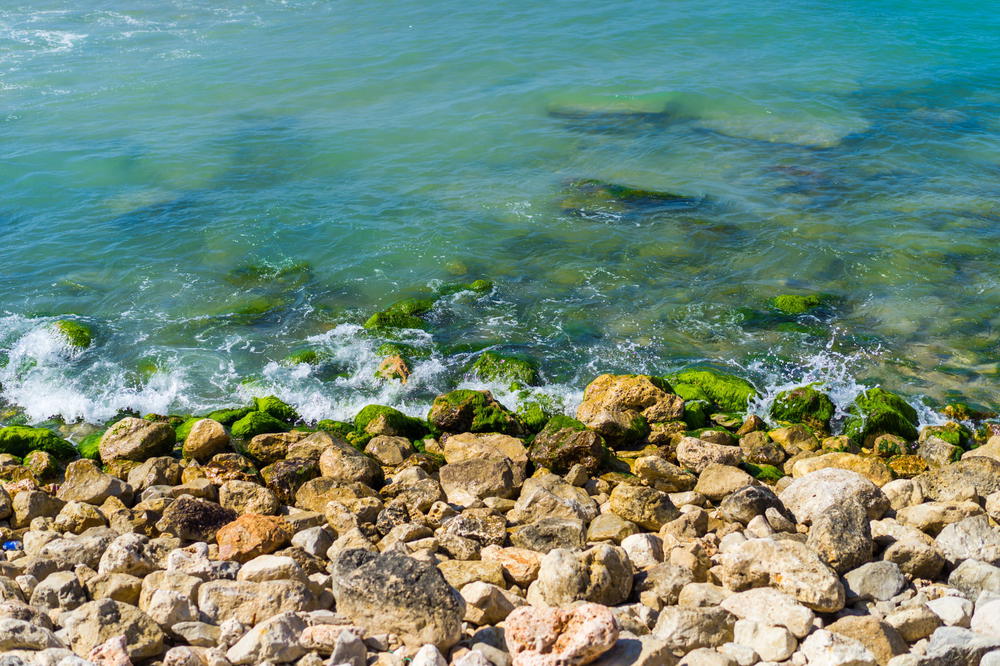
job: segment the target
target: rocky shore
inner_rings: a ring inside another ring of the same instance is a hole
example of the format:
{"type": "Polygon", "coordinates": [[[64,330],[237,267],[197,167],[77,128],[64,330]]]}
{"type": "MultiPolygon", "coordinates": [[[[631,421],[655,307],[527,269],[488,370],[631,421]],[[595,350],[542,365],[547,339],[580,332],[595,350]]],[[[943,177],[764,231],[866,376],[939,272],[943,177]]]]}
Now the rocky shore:
{"type": "MultiPolygon", "coordinates": [[[[689,665],[934,666],[1000,664],[1000,432],[989,414],[956,404],[946,409],[949,423],[919,428],[916,412],[901,398],[877,387],[864,392],[838,417],[828,396],[809,385],[780,394],[766,419],[746,412],[755,388],[738,378],[706,368],[670,376],[600,375],[588,386],[575,417],[547,414],[541,406],[516,414],[485,391],[458,390],[438,397],[424,420],[380,405],[366,407],[350,422],[302,423],[294,407],[271,396],[250,405],[196,416],[126,416],[72,444],[50,430],[19,425],[0,429],[0,665],[149,664],[180,666],[263,664],[425,666],[689,665]]],[[[500,358],[494,373],[519,370],[500,358]]]]}

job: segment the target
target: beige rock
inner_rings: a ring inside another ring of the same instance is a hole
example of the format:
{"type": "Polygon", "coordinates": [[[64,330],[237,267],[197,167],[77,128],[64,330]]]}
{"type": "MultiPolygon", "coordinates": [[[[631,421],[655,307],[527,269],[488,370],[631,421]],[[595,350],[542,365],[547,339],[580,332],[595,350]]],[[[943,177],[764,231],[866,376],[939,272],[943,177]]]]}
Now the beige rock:
{"type": "Polygon", "coordinates": [[[689,491],[693,489],[696,483],[697,479],[692,473],[658,456],[645,456],[635,459],[632,470],[643,483],[663,492],[672,493],[689,491]]]}
{"type": "Polygon", "coordinates": [[[60,511],[56,517],[53,526],[58,531],[79,534],[91,527],[102,527],[108,524],[103,514],[93,505],[78,501],[69,501],[60,511]]]}
{"type": "Polygon", "coordinates": [[[815,617],[814,613],[791,596],[770,587],[761,587],[730,595],[719,605],[739,618],[752,620],[761,624],[783,626],[798,638],[803,638],[812,630],[815,617]]]}
{"type": "Polygon", "coordinates": [[[63,615],[61,619],[67,639],[76,655],[89,655],[93,649],[112,638],[123,635],[126,641],[126,650],[130,659],[134,660],[149,659],[162,654],[164,650],[164,634],[150,617],[135,607],[109,599],[104,599],[86,603],[75,610],[63,615]]]}
{"type": "Polygon", "coordinates": [[[647,422],[661,422],[682,419],[684,400],[664,389],[670,387],[648,375],[615,375],[605,374],[594,379],[586,388],[582,402],[577,411],[577,419],[603,436],[612,445],[632,443],[643,435],[633,427],[637,419],[642,416],[647,422]]]}
{"type": "Polygon", "coordinates": [[[664,524],[679,517],[680,513],[670,500],[667,494],[649,487],[620,484],[612,492],[609,499],[609,504],[612,511],[623,519],[630,521],[648,530],[656,531],[664,524]]]}
{"type": "Polygon", "coordinates": [[[600,544],[582,552],[576,552],[560,548],[555,549],[545,554],[541,560],[538,578],[528,589],[528,601],[533,605],[561,606],[576,601],[587,601],[609,605],[616,605],[624,602],[631,593],[633,581],[633,568],[623,548],[600,544]]]}
{"type": "Polygon", "coordinates": [[[674,606],[669,606],[662,609],[652,632],[654,636],[666,642],[673,650],[685,653],[704,647],[717,647],[732,640],[735,621],[735,617],[727,611],[718,607],[707,607],[697,608],[674,606]]]}
{"type": "Polygon", "coordinates": [[[143,419],[132,417],[125,417],[113,425],[102,435],[99,446],[101,460],[106,463],[121,459],[141,462],[151,457],[170,454],[175,443],[174,429],[168,423],[147,421],[143,419]]]}
{"type": "Polygon", "coordinates": [[[460,560],[446,560],[438,563],[438,567],[448,584],[457,589],[461,589],[472,582],[485,582],[503,588],[507,586],[505,581],[504,570],[500,563],[495,561],[475,560],[464,561],[460,560]]]}
{"type": "Polygon", "coordinates": [[[365,447],[365,452],[381,464],[387,466],[398,466],[407,458],[416,452],[409,440],[404,437],[398,437],[381,435],[372,438],[365,447]]]}
{"type": "Polygon", "coordinates": [[[216,541],[219,546],[219,558],[244,562],[260,555],[272,553],[290,542],[293,534],[286,521],[280,517],[246,514],[219,529],[216,535],[216,541]]]}
{"type": "Polygon", "coordinates": [[[182,446],[182,453],[185,458],[194,459],[202,463],[206,462],[214,456],[227,450],[230,443],[230,436],[222,424],[211,419],[201,419],[193,424],[182,446]]]}
{"type": "Polygon", "coordinates": [[[676,452],[678,462],[685,468],[699,474],[712,463],[735,466],[742,460],[743,451],[740,447],[717,444],[712,443],[692,437],[683,437],[678,444],[676,452]]]}
{"type": "Polygon", "coordinates": [[[254,482],[238,480],[225,481],[219,488],[218,493],[220,505],[235,512],[240,515],[247,514],[274,515],[279,512],[281,505],[277,498],[271,490],[254,482]]]}
{"type": "Polygon", "coordinates": [[[102,504],[107,498],[112,496],[122,498],[127,502],[131,497],[131,490],[125,482],[101,471],[96,462],[86,459],[79,459],[68,464],[65,471],[65,480],[59,487],[57,497],[64,502],[78,501],[96,505],[102,504]]]}
{"type": "Polygon", "coordinates": [[[757,484],[756,480],[743,470],[733,466],[713,463],[705,467],[700,474],[694,490],[704,495],[714,502],[718,502],[737,490],[746,486],[757,484]]]}
{"type": "Polygon", "coordinates": [[[537,578],[540,567],[542,554],[528,549],[513,547],[506,548],[495,545],[485,546],[481,551],[481,557],[484,562],[496,562],[502,566],[505,573],[513,583],[521,587],[525,588],[537,578]]]}
{"type": "Polygon", "coordinates": [[[863,644],[874,656],[879,666],[885,666],[893,656],[906,653],[908,649],[906,642],[893,626],[872,616],[847,616],[825,627],[828,631],[852,638],[863,644]]]}
{"type": "Polygon", "coordinates": [[[850,453],[834,452],[800,460],[792,466],[792,474],[796,479],[821,469],[832,468],[844,469],[855,472],[866,478],[877,486],[881,487],[893,480],[893,474],[886,464],[879,458],[871,457],[864,457],[850,453]]]}

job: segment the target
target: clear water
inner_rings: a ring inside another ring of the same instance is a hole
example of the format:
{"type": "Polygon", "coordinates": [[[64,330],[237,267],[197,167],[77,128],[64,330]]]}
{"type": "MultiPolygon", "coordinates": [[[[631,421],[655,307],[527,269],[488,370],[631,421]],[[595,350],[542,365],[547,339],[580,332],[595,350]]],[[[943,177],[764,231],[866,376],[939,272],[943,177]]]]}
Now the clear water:
{"type": "Polygon", "coordinates": [[[827,383],[843,405],[861,385],[879,384],[932,404],[959,395],[995,405],[1000,379],[1000,15],[981,2],[669,2],[469,2],[399,0],[371,6],[325,0],[252,1],[136,0],[123,9],[108,1],[11,0],[0,9],[0,396],[38,421],[54,414],[99,421],[120,410],[191,412],[273,392],[297,403],[308,418],[345,418],[373,400],[421,413],[433,394],[470,383],[464,369],[484,345],[537,357],[549,391],[570,407],[587,381],[603,370],[664,372],[703,360],[733,367],[771,391],[806,378],[827,383]],[[408,336],[433,352],[404,387],[375,380],[378,341],[357,325],[378,308],[441,283],[482,278],[497,282],[485,297],[459,293],[434,308],[431,331],[408,336]],[[696,210],[591,210],[581,217],[560,207],[567,182],[582,177],[705,198],[696,210]],[[813,335],[747,323],[736,308],[764,309],[769,298],[788,291],[833,293],[837,305],[820,318],[800,317],[813,335]],[[69,314],[95,327],[95,346],[74,353],[51,334],[50,322],[69,314]],[[324,369],[280,363],[289,352],[307,346],[325,349],[335,360],[324,369]],[[248,265],[301,269],[249,284],[232,278],[248,265]],[[228,315],[260,297],[279,305],[259,319],[228,315]]]}

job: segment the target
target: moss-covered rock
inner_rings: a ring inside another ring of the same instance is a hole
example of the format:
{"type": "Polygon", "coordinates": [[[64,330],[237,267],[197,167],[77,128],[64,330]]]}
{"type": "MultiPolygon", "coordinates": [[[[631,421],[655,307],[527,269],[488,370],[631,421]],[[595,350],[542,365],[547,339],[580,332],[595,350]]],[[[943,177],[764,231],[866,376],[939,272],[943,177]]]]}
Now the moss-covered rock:
{"type": "Polygon", "coordinates": [[[558,474],[564,474],[576,464],[580,464],[592,474],[598,472],[610,455],[602,437],[588,428],[582,423],[563,414],[552,417],[535,438],[529,451],[529,458],[535,465],[547,468],[558,474]]]}
{"type": "Polygon", "coordinates": [[[711,413],[712,406],[709,401],[701,399],[685,399],[684,408],[684,415],[683,419],[689,430],[694,430],[703,428],[707,425],[709,417],[711,413]]]}
{"type": "Polygon", "coordinates": [[[650,423],[682,420],[684,413],[684,400],[674,392],[667,379],[645,375],[619,375],[605,374],[597,377],[586,387],[583,399],[575,415],[579,420],[602,435],[609,446],[615,449],[627,448],[641,443],[650,432],[650,423]]]}
{"type": "Polygon", "coordinates": [[[536,433],[540,431],[546,424],[552,416],[546,405],[538,401],[528,401],[521,403],[516,411],[517,416],[521,421],[529,432],[536,433]]]}
{"type": "Polygon", "coordinates": [[[226,282],[236,286],[245,288],[260,287],[277,287],[292,288],[302,286],[312,278],[312,266],[307,262],[301,261],[293,263],[287,263],[280,265],[273,265],[265,263],[244,264],[230,271],[225,278],[226,282]]]}
{"type": "Polygon", "coordinates": [[[427,429],[423,422],[418,419],[408,416],[397,410],[388,406],[372,404],[362,408],[354,418],[355,429],[359,433],[366,433],[370,435],[379,435],[402,436],[412,440],[419,439],[427,433],[427,429]]]}
{"type": "MultiPolygon", "coordinates": [[[[670,375],[666,377],[683,398],[677,386],[686,385],[694,386],[700,389],[703,396],[707,398],[724,412],[745,412],[749,401],[757,395],[757,391],[752,384],[743,379],[721,371],[709,368],[694,368],[670,375]]],[[[704,399],[693,395],[692,399],[704,399]]]]}
{"type": "Polygon", "coordinates": [[[282,361],[287,365],[298,365],[302,364],[311,365],[318,365],[321,361],[321,356],[316,350],[307,348],[294,351],[287,355],[282,361]]]}
{"type": "Polygon", "coordinates": [[[69,345],[78,348],[87,348],[92,344],[93,338],[92,331],[89,326],[74,320],[61,320],[54,323],[54,327],[58,333],[62,335],[69,345]]]}
{"type": "Polygon", "coordinates": [[[921,442],[932,436],[936,437],[954,446],[966,448],[970,445],[972,438],[972,434],[970,430],[959,423],[952,422],[942,425],[926,426],[921,429],[919,437],[921,442]]]}
{"type": "Polygon", "coordinates": [[[105,431],[101,430],[90,434],[83,438],[77,446],[77,451],[81,457],[93,460],[100,462],[100,458],[99,447],[101,439],[105,431]]]}
{"type": "Polygon", "coordinates": [[[580,215],[603,213],[625,214],[638,211],[664,209],[693,209],[705,202],[705,197],[695,197],[628,186],[595,179],[580,179],[567,182],[566,190],[560,202],[560,206],[564,212],[580,215]]]}
{"type": "Polygon", "coordinates": [[[64,461],[76,457],[77,452],[71,443],[45,428],[35,428],[27,426],[9,426],[0,429],[0,453],[7,453],[22,458],[30,452],[36,450],[50,453],[58,459],[64,461]]]}
{"type": "Polygon", "coordinates": [[[263,411],[252,411],[231,425],[231,431],[233,436],[247,441],[256,435],[266,433],[287,432],[290,428],[288,424],[263,411]]]}
{"type": "Polygon", "coordinates": [[[957,421],[977,421],[996,417],[997,413],[984,407],[963,402],[956,402],[948,404],[944,407],[943,412],[949,419],[957,421]]]}
{"type": "Polygon", "coordinates": [[[892,457],[887,463],[889,468],[897,478],[910,479],[929,471],[930,467],[927,461],[922,456],[911,454],[906,454],[892,457]]]}
{"type": "Polygon", "coordinates": [[[253,400],[256,411],[263,412],[277,419],[290,424],[297,422],[301,418],[295,408],[289,405],[275,396],[255,397],[253,400]]]}
{"type": "Polygon", "coordinates": [[[415,329],[426,329],[427,323],[417,315],[425,314],[433,308],[434,300],[426,298],[407,298],[395,303],[385,310],[375,313],[364,323],[364,327],[371,330],[408,328],[415,329]]]}
{"type": "Polygon", "coordinates": [[[231,426],[237,421],[243,418],[255,410],[253,407],[240,407],[236,408],[229,408],[216,410],[208,414],[206,417],[219,422],[226,426],[231,426]]]}
{"type": "Polygon", "coordinates": [[[516,383],[521,385],[534,386],[540,382],[537,365],[532,359],[490,351],[484,351],[468,368],[469,372],[483,381],[510,384],[516,383]]]}
{"type": "Polygon", "coordinates": [[[484,279],[480,279],[469,283],[451,283],[443,285],[436,290],[436,295],[440,297],[446,296],[466,291],[481,294],[488,293],[493,289],[494,285],[493,281],[484,279]]]}
{"type": "Polygon", "coordinates": [[[768,483],[774,483],[781,479],[785,474],[780,468],[773,465],[765,464],[755,464],[747,462],[741,462],[739,467],[758,480],[768,483]]]}
{"type": "Polygon", "coordinates": [[[515,414],[498,402],[489,391],[457,390],[436,397],[428,414],[428,420],[438,431],[455,433],[468,432],[495,432],[518,436],[523,435],[525,430],[515,414]]]}
{"type": "Polygon", "coordinates": [[[899,396],[883,389],[876,387],[865,391],[859,395],[848,409],[849,417],[844,426],[844,433],[863,446],[870,448],[877,436],[888,433],[897,435],[908,441],[917,440],[917,429],[918,417],[916,411],[899,396]]]}
{"type": "Polygon", "coordinates": [[[772,404],[770,412],[771,417],[779,422],[788,423],[802,423],[822,432],[828,432],[831,419],[835,411],[835,407],[829,396],[817,390],[810,384],[779,393],[772,404]]]}
{"type": "Polygon", "coordinates": [[[317,421],[316,426],[316,430],[322,430],[341,437],[345,437],[350,433],[354,431],[354,425],[350,423],[328,419],[317,421]]]}
{"type": "Polygon", "coordinates": [[[806,313],[821,307],[829,302],[831,297],[824,294],[810,294],[806,295],[784,294],[772,298],[769,303],[771,307],[783,313],[790,315],[797,315],[806,313]]]}

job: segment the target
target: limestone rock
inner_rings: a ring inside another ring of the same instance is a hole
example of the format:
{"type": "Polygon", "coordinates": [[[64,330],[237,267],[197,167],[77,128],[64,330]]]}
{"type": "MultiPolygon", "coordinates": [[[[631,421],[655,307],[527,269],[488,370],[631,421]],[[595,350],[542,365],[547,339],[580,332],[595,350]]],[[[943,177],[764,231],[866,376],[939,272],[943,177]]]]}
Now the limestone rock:
{"type": "Polygon", "coordinates": [[[716,647],[733,640],[733,631],[735,623],[735,617],[727,611],[718,607],[688,608],[677,606],[669,606],[661,611],[652,633],[656,637],[666,642],[669,647],[676,651],[686,652],[704,647],[716,647]]]}
{"type": "Polygon", "coordinates": [[[216,533],[220,528],[236,519],[236,512],[225,508],[214,502],[188,497],[180,497],[168,506],[156,526],[158,530],[186,540],[211,542],[215,540],[216,533]]]}
{"type": "Polygon", "coordinates": [[[791,656],[795,651],[798,645],[796,638],[786,628],[778,626],[770,626],[741,618],[735,623],[733,641],[738,644],[750,647],[759,655],[762,660],[774,662],[783,661],[791,656]]]}
{"type": "Polygon", "coordinates": [[[848,597],[869,600],[885,601],[892,598],[902,590],[906,583],[904,576],[897,565],[892,562],[880,561],[866,564],[849,572],[844,575],[844,582],[848,597]]]}
{"type": "Polygon", "coordinates": [[[635,523],[648,530],[657,531],[664,524],[679,517],[680,513],[671,501],[667,494],[649,487],[620,484],[610,493],[610,507],[613,512],[624,519],[635,523]]]}
{"type": "Polygon", "coordinates": [[[215,455],[223,452],[229,447],[230,437],[222,424],[212,419],[200,419],[192,425],[182,447],[182,454],[185,458],[194,459],[202,463],[206,462],[215,455]]]}
{"type": "Polygon", "coordinates": [[[149,659],[160,655],[164,650],[164,634],[150,617],[135,607],[109,599],[103,599],[86,603],[75,610],[63,616],[62,621],[66,637],[73,651],[78,655],[89,655],[93,649],[115,636],[124,635],[126,642],[126,649],[130,658],[134,660],[149,659]]]}
{"type": "Polygon", "coordinates": [[[793,513],[798,523],[810,524],[817,517],[835,505],[842,505],[852,498],[865,508],[869,519],[878,519],[889,509],[889,503],[883,492],[870,481],[855,472],[837,468],[826,468],[793,480],[779,495],[782,503],[793,513]]]}
{"type": "Polygon", "coordinates": [[[223,507],[232,511],[239,515],[250,514],[273,515],[279,511],[281,504],[273,492],[267,488],[254,482],[238,480],[230,480],[222,484],[219,488],[219,504],[223,507]]]}
{"type": "Polygon", "coordinates": [[[600,434],[614,447],[620,447],[636,442],[648,433],[648,423],[670,421],[682,419],[684,414],[684,400],[669,391],[673,390],[665,380],[645,375],[615,375],[605,374],[594,379],[585,389],[583,400],[577,411],[577,419],[600,434]]]}
{"type": "Polygon", "coordinates": [[[534,605],[560,606],[577,601],[587,601],[608,605],[616,605],[624,602],[632,591],[632,565],[623,549],[605,544],[600,544],[582,552],[575,552],[559,548],[552,550],[542,557],[537,581],[528,590],[528,601],[534,605]]]}
{"type": "Polygon", "coordinates": [[[667,493],[683,492],[692,490],[698,479],[690,472],[658,456],[643,456],[635,460],[633,470],[637,477],[646,485],[667,493]]]}
{"type": "Polygon", "coordinates": [[[522,607],[514,610],[507,618],[505,628],[505,638],[513,659],[513,666],[555,666],[559,664],[590,664],[613,647],[619,636],[619,627],[610,608],[589,602],[570,609],[522,607]]]}
{"type": "Polygon", "coordinates": [[[486,458],[447,464],[439,469],[440,484],[450,503],[462,506],[470,506],[483,499],[491,497],[512,498],[520,488],[520,481],[515,481],[516,477],[509,458],[486,458]]]}
{"type": "Polygon", "coordinates": [[[844,635],[825,630],[817,630],[802,642],[801,651],[806,657],[810,666],[876,666],[876,661],[873,654],[860,642],[844,635]]]}
{"type": "Polygon", "coordinates": [[[265,620],[249,631],[226,652],[226,657],[233,665],[250,664],[259,664],[263,662],[293,662],[307,652],[298,641],[307,624],[296,613],[286,612],[265,620]]]}
{"type": "Polygon", "coordinates": [[[449,586],[436,568],[396,552],[388,552],[378,555],[362,550],[352,550],[342,553],[334,565],[333,590],[339,612],[355,623],[371,631],[389,631],[397,634],[405,644],[415,647],[430,643],[445,651],[461,638],[461,625],[465,612],[465,602],[457,591],[449,586]]]}
{"type": "Polygon", "coordinates": [[[966,559],[978,560],[994,565],[1000,565],[1000,528],[991,525],[987,515],[977,515],[951,524],[942,529],[936,540],[938,547],[949,563],[955,565],[966,559]]]}
{"type": "Polygon", "coordinates": [[[147,421],[143,419],[132,417],[126,417],[115,423],[102,435],[99,445],[100,459],[106,463],[121,459],[141,462],[151,457],[170,454],[175,442],[175,434],[173,429],[168,423],[147,421]]]}
{"type": "Polygon", "coordinates": [[[816,612],[834,612],[843,608],[845,599],[844,589],[835,573],[820,559],[816,553],[803,544],[793,540],[751,539],[741,544],[731,552],[725,553],[720,573],[721,581],[729,588],[737,591],[769,585],[788,594],[816,612]]]}
{"type": "Polygon", "coordinates": [[[807,545],[819,554],[822,559],[837,573],[843,573],[868,562],[872,559],[874,544],[864,507],[852,500],[844,504],[831,507],[825,512],[814,519],[809,534],[807,545]]]}
{"type": "Polygon", "coordinates": [[[849,616],[841,618],[826,627],[828,631],[852,638],[863,644],[873,655],[879,666],[885,666],[892,657],[908,652],[908,647],[902,636],[897,632],[895,628],[873,616],[849,616]]]}
{"type": "Polygon", "coordinates": [[[796,638],[804,638],[812,629],[815,616],[813,612],[790,596],[773,588],[763,587],[732,594],[719,604],[738,618],[747,619],[766,625],[774,625],[786,627],[796,638]]]}
{"type": "Polygon", "coordinates": [[[291,540],[293,533],[287,522],[281,517],[246,514],[220,528],[215,536],[219,547],[219,558],[244,562],[260,555],[271,553],[286,545],[291,540]]]}
{"type": "Polygon", "coordinates": [[[743,450],[739,447],[712,443],[692,437],[683,437],[677,445],[676,453],[678,462],[685,468],[699,474],[713,463],[722,465],[735,466],[742,460],[743,450]]]}
{"type": "Polygon", "coordinates": [[[0,622],[0,652],[5,652],[11,650],[43,650],[49,648],[63,648],[63,644],[52,631],[47,628],[25,620],[12,618],[2,618],[0,622]]]}

